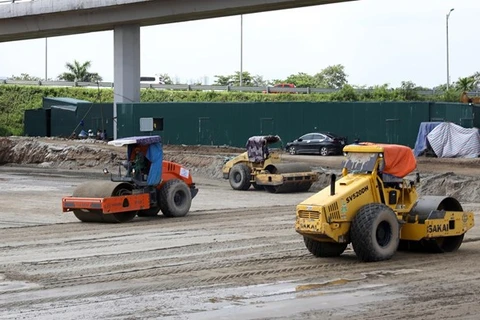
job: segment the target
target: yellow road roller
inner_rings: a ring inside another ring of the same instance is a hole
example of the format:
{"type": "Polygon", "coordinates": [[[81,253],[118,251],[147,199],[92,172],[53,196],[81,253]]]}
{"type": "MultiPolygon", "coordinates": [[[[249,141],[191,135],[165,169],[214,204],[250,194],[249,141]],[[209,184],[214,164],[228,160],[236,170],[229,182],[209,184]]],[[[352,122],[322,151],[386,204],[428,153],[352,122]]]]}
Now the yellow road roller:
{"type": "Polygon", "coordinates": [[[295,228],[297,232],[303,236],[306,248],[316,257],[329,257],[340,256],[350,243],[359,259],[366,262],[388,260],[399,250],[410,250],[439,253],[456,251],[461,245],[466,232],[474,226],[474,212],[465,212],[457,199],[446,196],[418,196],[416,187],[420,181],[420,174],[412,175],[413,179],[406,179],[416,168],[416,160],[411,149],[401,145],[362,143],[347,146],[343,150],[346,155],[341,178],[337,180],[333,174],[329,186],[297,205],[295,228]]]}
{"type": "Polygon", "coordinates": [[[246,144],[247,151],[226,162],[222,168],[223,178],[228,179],[231,186],[234,190],[247,190],[252,186],[258,190],[265,190],[271,193],[307,192],[313,183],[318,180],[318,173],[312,171],[308,165],[299,163],[286,163],[282,162],[279,151],[271,151],[267,146],[281,141],[280,137],[276,135],[270,135],[268,136],[254,136],[249,138],[246,144]]]}

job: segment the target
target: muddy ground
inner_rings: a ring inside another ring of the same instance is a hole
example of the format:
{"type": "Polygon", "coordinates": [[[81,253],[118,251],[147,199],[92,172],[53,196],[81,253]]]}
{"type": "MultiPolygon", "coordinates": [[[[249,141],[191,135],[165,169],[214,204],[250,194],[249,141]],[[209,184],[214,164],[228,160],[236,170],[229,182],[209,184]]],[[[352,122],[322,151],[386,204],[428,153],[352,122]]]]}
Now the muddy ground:
{"type": "MultiPolygon", "coordinates": [[[[165,157],[189,167],[200,190],[193,202],[191,212],[185,218],[136,218],[131,223],[110,225],[80,223],[71,213],[61,213],[61,198],[72,193],[78,184],[93,179],[106,179],[101,173],[102,167],[115,168],[116,163],[124,157],[124,150],[108,146],[101,142],[24,138],[0,138],[0,226],[0,319],[342,319],[478,319],[479,311],[480,277],[477,272],[480,259],[480,228],[476,226],[467,233],[464,243],[457,252],[448,254],[433,254],[398,252],[391,260],[377,263],[359,263],[350,248],[339,258],[320,259],[313,257],[305,248],[301,236],[294,232],[295,205],[329,183],[329,173],[338,173],[342,157],[284,156],[285,161],[303,161],[322,173],[320,181],[307,193],[275,194],[251,190],[245,192],[233,191],[226,180],[221,179],[220,167],[225,159],[243,150],[225,147],[165,146],[165,157]]],[[[421,194],[451,195],[459,199],[466,210],[474,211],[477,222],[480,214],[479,188],[480,162],[476,159],[445,159],[421,158],[417,169],[422,174],[421,194]]]]}

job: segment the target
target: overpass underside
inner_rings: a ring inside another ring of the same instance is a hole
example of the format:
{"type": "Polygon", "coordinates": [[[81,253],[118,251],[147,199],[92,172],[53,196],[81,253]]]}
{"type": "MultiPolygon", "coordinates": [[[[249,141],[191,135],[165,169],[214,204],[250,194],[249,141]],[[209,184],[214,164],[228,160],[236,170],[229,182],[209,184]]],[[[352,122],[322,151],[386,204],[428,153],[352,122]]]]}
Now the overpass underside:
{"type": "Polygon", "coordinates": [[[129,24],[137,24],[141,26],[145,26],[236,15],[316,5],[345,2],[355,0],[82,0],[36,0],[29,2],[23,2],[0,5],[0,42],[66,35],[98,31],[112,30],[115,26],[129,24]]]}

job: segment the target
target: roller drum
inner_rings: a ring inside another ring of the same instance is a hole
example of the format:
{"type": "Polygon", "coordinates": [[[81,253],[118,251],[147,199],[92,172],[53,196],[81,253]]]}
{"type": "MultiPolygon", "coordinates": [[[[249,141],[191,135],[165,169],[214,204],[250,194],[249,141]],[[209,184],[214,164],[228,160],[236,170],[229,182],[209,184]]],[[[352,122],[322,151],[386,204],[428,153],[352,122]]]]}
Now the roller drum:
{"type": "MultiPolygon", "coordinates": [[[[464,211],[458,200],[452,197],[434,196],[424,196],[419,198],[409,215],[413,220],[417,215],[419,223],[424,223],[427,219],[431,218],[432,212],[437,210],[442,211],[464,211]]],[[[412,244],[414,248],[419,248],[423,251],[435,253],[452,252],[457,250],[463,242],[464,234],[461,235],[444,237],[440,237],[432,239],[424,239],[417,243],[413,242],[412,244]]]]}
{"type": "Polygon", "coordinates": [[[272,172],[270,171],[272,173],[285,173],[306,172],[311,172],[311,168],[310,166],[306,164],[296,163],[281,163],[273,165],[269,166],[269,167],[273,167],[272,172]]]}
{"type": "MultiPolygon", "coordinates": [[[[98,198],[102,198],[116,196],[128,195],[132,194],[133,185],[126,183],[122,183],[107,181],[89,181],[80,185],[74,190],[73,195],[75,197],[98,198]]],[[[99,210],[75,209],[73,212],[77,218],[83,222],[97,222],[116,223],[127,222],[133,219],[136,215],[138,211],[120,212],[121,213],[104,214],[99,210]]]]}
{"type": "MultiPolygon", "coordinates": [[[[272,193],[284,193],[305,192],[309,190],[313,182],[311,181],[300,180],[298,181],[285,183],[285,184],[277,186],[265,186],[265,191],[272,193]]],[[[311,167],[305,164],[293,163],[280,163],[268,167],[269,172],[273,174],[281,174],[303,172],[311,172],[311,167]]]]}

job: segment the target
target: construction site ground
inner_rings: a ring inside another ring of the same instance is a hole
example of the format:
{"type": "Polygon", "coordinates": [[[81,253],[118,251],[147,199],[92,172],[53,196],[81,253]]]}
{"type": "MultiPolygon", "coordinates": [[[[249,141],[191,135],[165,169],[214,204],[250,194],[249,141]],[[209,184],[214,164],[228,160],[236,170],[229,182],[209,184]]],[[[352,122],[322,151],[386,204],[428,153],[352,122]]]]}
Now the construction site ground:
{"type": "MultiPolygon", "coordinates": [[[[306,193],[272,194],[261,191],[233,191],[219,171],[225,159],[244,150],[225,147],[165,146],[165,159],[181,163],[191,170],[199,191],[189,214],[182,218],[135,218],[132,222],[121,224],[80,223],[72,213],[61,213],[61,197],[70,195],[78,184],[94,179],[109,179],[101,173],[104,167],[115,171],[126,150],[109,146],[102,142],[12,137],[0,139],[0,289],[0,319],[409,319],[478,319],[480,288],[480,227],[476,226],[467,233],[463,244],[457,252],[445,254],[397,252],[391,260],[373,263],[360,263],[350,247],[340,257],[320,259],[311,255],[304,246],[302,237],[294,231],[295,205],[329,184],[330,173],[339,173],[342,156],[283,156],[284,160],[306,162],[321,173],[320,180],[306,193]]],[[[451,159],[419,158],[418,169],[422,177],[420,194],[448,195],[458,198],[466,210],[473,211],[480,225],[480,159],[451,159]]]]}

